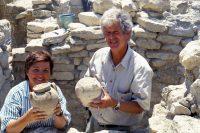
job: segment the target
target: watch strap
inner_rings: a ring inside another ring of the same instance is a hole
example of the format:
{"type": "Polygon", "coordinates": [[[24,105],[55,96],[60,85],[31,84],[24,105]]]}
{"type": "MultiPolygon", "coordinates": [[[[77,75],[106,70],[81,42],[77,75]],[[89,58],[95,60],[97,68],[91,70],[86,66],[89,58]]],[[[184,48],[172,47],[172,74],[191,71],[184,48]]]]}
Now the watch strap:
{"type": "Polygon", "coordinates": [[[116,106],[114,108],[115,110],[119,110],[120,108],[120,101],[118,101],[116,106]]]}

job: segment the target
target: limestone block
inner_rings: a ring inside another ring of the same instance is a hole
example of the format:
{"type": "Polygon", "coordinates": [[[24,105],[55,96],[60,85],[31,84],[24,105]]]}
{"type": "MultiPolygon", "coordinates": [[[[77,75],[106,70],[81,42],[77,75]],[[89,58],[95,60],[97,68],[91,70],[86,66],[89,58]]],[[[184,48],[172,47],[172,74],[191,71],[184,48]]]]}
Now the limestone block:
{"type": "Polygon", "coordinates": [[[86,47],[87,50],[90,50],[102,48],[107,46],[107,43],[105,42],[101,43],[97,43],[93,44],[88,44],[86,47]]]}
{"type": "Polygon", "coordinates": [[[28,17],[33,17],[31,16],[32,14],[32,9],[29,9],[25,11],[18,14],[15,18],[16,19],[24,19],[28,17]]]}
{"type": "Polygon", "coordinates": [[[32,15],[33,17],[38,18],[50,17],[51,15],[51,11],[47,10],[33,10],[32,15]]]}
{"type": "Polygon", "coordinates": [[[73,58],[73,61],[74,65],[80,65],[82,61],[82,58],[73,58]]]}
{"type": "Polygon", "coordinates": [[[68,0],[71,2],[69,4],[72,6],[82,6],[82,1],[80,0],[68,0]]]}
{"type": "Polygon", "coordinates": [[[186,107],[182,105],[177,102],[173,103],[172,104],[170,110],[171,113],[175,115],[190,115],[191,113],[191,111],[186,107]]]}
{"type": "Polygon", "coordinates": [[[187,12],[187,10],[189,6],[188,4],[190,4],[186,1],[171,1],[170,4],[170,11],[174,14],[186,14],[187,12]]]}
{"type": "Polygon", "coordinates": [[[36,107],[40,109],[41,111],[45,111],[48,116],[52,116],[54,112],[54,108],[55,110],[57,103],[58,105],[59,99],[57,89],[55,83],[43,83],[36,85],[33,87],[33,91],[28,94],[31,96],[29,96],[32,107],[36,107]]]}
{"type": "Polygon", "coordinates": [[[92,6],[95,13],[103,14],[105,11],[113,7],[114,6],[114,2],[113,1],[115,0],[94,0],[93,2],[93,6],[92,6]]]}
{"type": "Polygon", "coordinates": [[[23,61],[24,62],[26,58],[27,54],[26,52],[25,54],[25,48],[16,48],[12,49],[13,62],[14,61],[23,61]]]}
{"type": "Polygon", "coordinates": [[[32,8],[35,9],[41,9],[39,10],[47,9],[48,5],[44,4],[40,4],[38,5],[33,5],[32,8]]]}
{"type": "Polygon", "coordinates": [[[82,12],[78,14],[78,16],[80,23],[82,23],[88,26],[96,26],[100,25],[100,21],[101,15],[97,14],[96,14],[93,12],[82,12]]]}
{"type": "Polygon", "coordinates": [[[68,53],[70,50],[70,45],[65,44],[61,46],[52,46],[51,49],[51,53],[54,55],[68,53]]]}
{"type": "Polygon", "coordinates": [[[69,52],[77,52],[82,50],[86,47],[82,46],[78,46],[70,45],[70,49],[69,52]]]}
{"type": "Polygon", "coordinates": [[[5,77],[3,73],[3,70],[1,66],[0,67],[0,91],[4,83],[6,78],[5,77]]]}
{"type": "MultiPolygon", "coordinates": [[[[34,39],[42,38],[41,37],[42,33],[31,33],[27,32],[27,38],[34,39]]],[[[30,42],[29,40],[28,44],[30,42]]]]}
{"type": "Polygon", "coordinates": [[[84,70],[80,72],[78,80],[79,79],[84,78],[84,76],[86,72],[85,70],[84,70]]]}
{"type": "Polygon", "coordinates": [[[198,39],[197,41],[193,41],[187,44],[185,48],[180,52],[179,57],[179,61],[186,69],[191,70],[195,67],[200,65],[200,42],[198,39]]]}
{"type": "Polygon", "coordinates": [[[74,58],[79,57],[87,57],[88,55],[88,51],[84,50],[79,52],[69,54],[69,57],[73,58],[76,57],[74,58]]]}
{"type": "Polygon", "coordinates": [[[168,111],[171,107],[173,102],[174,103],[179,101],[179,100],[184,98],[186,96],[184,96],[187,90],[187,88],[182,84],[180,85],[170,85],[167,87],[163,88],[161,95],[162,95],[163,99],[167,106],[168,111]]]}
{"type": "Polygon", "coordinates": [[[79,23],[70,23],[68,26],[69,29],[72,30],[79,28],[83,28],[87,27],[83,24],[79,23]]]}
{"type": "Polygon", "coordinates": [[[6,51],[1,51],[1,48],[0,51],[0,66],[3,68],[8,68],[9,66],[8,57],[9,59],[9,53],[6,51]]]}
{"type": "Polygon", "coordinates": [[[173,44],[178,45],[180,42],[182,38],[183,37],[179,37],[162,34],[159,34],[156,40],[162,42],[164,44],[173,44]]]}
{"type": "Polygon", "coordinates": [[[35,5],[45,4],[49,4],[52,3],[52,0],[32,0],[32,4],[35,5]]]}
{"type": "Polygon", "coordinates": [[[163,50],[172,52],[176,53],[180,53],[180,52],[182,49],[182,47],[178,45],[164,45],[160,48],[163,50]]]}
{"type": "Polygon", "coordinates": [[[179,26],[176,25],[169,27],[168,34],[171,35],[183,37],[193,37],[195,34],[193,29],[190,25],[186,26],[184,24],[179,26]]]}
{"type": "Polygon", "coordinates": [[[172,60],[170,61],[175,60],[178,58],[178,55],[171,52],[167,52],[157,51],[153,52],[155,51],[147,51],[146,54],[147,58],[161,59],[164,60],[172,60]]]}
{"type": "Polygon", "coordinates": [[[153,32],[163,32],[167,30],[167,28],[164,23],[159,22],[154,20],[152,20],[148,18],[143,18],[139,17],[137,20],[137,21],[139,24],[140,25],[146,29],[153,32]]]}
{"type": "Polygon", "coordinates": [[[173,129],[169,128],[173,125],[176,125],[176,123],[171,120],[167,118],[165,117],[167,116],[154,116],[156,117],[151,117],[149,120],[149,127],[150,133],[172,133],[174,132],[173,129]]]}
{"type": "Polygon", "coordinates": [[[31,9],[32,7],[32,1],[30,0],[26,1],[28,0],[16,0],[14,1],[12,0],[12,2],[8,3],[6,6],[8,10],[7,11],[6,9],[7,13],[14,14],[19,14],[19,13],[28,9],[31,9]]]}
{"type": "Polygon", "coordinates": [[[30,41],[25,48],[25,51],[29,52],[38,51],[45,50],[45,47],[43,45],[43,39],[34,39],[30,41]]]}
{"type": "MultiPolygon", "coordinates": [[[[84,41],[80,38],[70,36],[68,39],[70,44],[73,45],[86,45],[86,41],[84,41]]],[[[82,28],[81,27],[81,29],[82,29],[82,28]]]]}
{"type": "Polygon", "coordinates": [[[138,25],[136,26],[134,26],[132,30],[134,34],[132,35],[135,37],[147,38],[151,39],[155,39],[157,35],[156,33],[148,31],[142,28],[138,25]]]}
{"type": "Polygon", "coordinates": [[[100,82],[95,78],[90,77],[86,77],[81,79],[77,82],[77,83],[75,87],[75,91],[77,96],[80,100],[83,105],[87,107],[88,107],[88,105],[93,99],[98,98],[101,96],[102,92],[102,88],[100,82]]]}
{"type": "Polygon", "coordinates": [[[148,10],[157,12],[161,13],[165,11],[169,11],[170,9],[170,0],[136,0],[138,3],[140,7],[141,10],[142,8],[148,10]]]}
{"type": "Polygon", "coordinates": [[[172,127],[171,128],[180,133],[195,133],[199,131],[200,131],[200,126],[199,128],[200,121],[199,119],[192,117],[184,115],[176,115],[173,120],[176,124],[177,123],[176,125],[172,125],[172,127]]]}
{"type": "Polygon", "coordinates": [[[169,112],[169,110],[168,110],[162,106],[160,105],[162,104],[158,104],[154,105],[154,106],[152,114],[153,118],[155,116],[167,116],[167,115],[169,112]]]}
{"type": "Polygon", "coordinates": [[[59,80],[73,80],[74,78],[74,73],[72,72],[54,72],[52,76],[52,79],[59,80]]]}
{"type": "Polygon", "coordinates": [[[45,33],[40,37],[44,40],[43,45],[57,44],[63,42],[65,38],[66,39],[68,35],[68,32],[64,32],[66,31],[63,29],[57,29],[59,30],[55,30],[51,32],[45,33]]]}
{"type": "Polygon", "coordinates": [[[71,127],[70,127],[70,129],[66,132],[71,133],[82,133],[80,132],[75,128],[71,127]]]}
{"type": "Polygon", "coordinates": [[[191,93],[194,98],[196,105],[197,103],[197,108],[199,108],[200,110],[200,86],[199,88],[200,84],[200,79],[196,79],[198,80],[195,80],[195,83],[194,81],[190,88],[190,91],[191,93]]]}
{"type": "Polygon", "coordinates": [[[10,41],[12,40],[11,37],[11,26],[9,21],[5,19],[1,19],[3,20],[0,20],[0,32],[3,32],[4,34],[4,41],[7,45],[12,42],[10,41]]]}
{"type": "Polygon", "coordinates": [[[103,34],[101,30],[100,26],[90,26],[92,27],[78,28],[80,29],[71,30],[71,36],[76,37],[77,37],[87,40],[91,40],[100,39],[104,38],[103,34]]]}
{"type": "Polygon", "coordinates": [[[160,68],[165,65],[169,63],[169,61],[158,59],[151,59],[151,63],[153,67],[158,68],[160,68]]]}
{"type": "MultiPolygon", "coordinates": [[[[130,15],[132,12],[136,12],[140,9],[139,8],[136,2],[134,2],[131,0],[121,0],[122,9],[129,13],[130,15]]],[[[134,17],[134,16],[133,15],[133,17],[134,17]]]]}
{"type": "Polygon", "coordinates": [[[75,70],[73,69],[75,69],[73,64],[69,64],[59,63],[55,63],[54,66],[53,71],[56,72],[68,72],[66,71],[70,72],[75,70]]]}
{"type": "Polygon", "coordinates": [[[161,45],[161,43],[159,43],[159,42],[152,39],[139,38],[136,40],[136,44],[139,48],[140,47],[144,49],[160,49],[161,45]]]}
{"type": "Polygon", "coordinates": [[[88,68],[89,67],[83,64],[80,65],[77,67],[77,70],[86,71],[88,68]]]}
{"type": "Polygon", "coordinates": [[[2,46],[4,44],[5,40],[5,34],[2,32],[0,32],[0,46],[2,46]]]}
{"type": "Polygon", "coordinates": [[[11,69],[4,69],[4,73],[5,79],[8,79],[11,75],[11,69]]]}
{"type": "MultiPolygon", "coordinates": [[[[59,14],[69,13],[70,11],[74,13],[71,9],[70,2],[70,0],[59,0],[59,4],[58,8],[55,8],[56,13],[59,14]]],[[[74,1],[76,0],[73,0],[74,1]]],[[[72,0],[71,0],[71,1],[72,1],[72,0]]]]}
{"type": "Polygon", "coordinates": [[[44,31],[45,33],[53,31],[58,29],[59,27],[59,25],[58,24],[53,22],[48,22],[50,23],[44,23],[44,31]]]}
{"type": "Polygon", "coordinates": [[[35,33],[40,33],[44,31],[44,26],[42,22],[28,22],[27,25],[27,29],[35,33]]]}
{"type": "Polygon", "coordinates": [[[52,55],[52,59],[54,62],[55,63],[61,63],[66,64],[70,64],[71,62],[68,56],[67,55],[63,55],[57,54],[59,55],[52,55]]]}

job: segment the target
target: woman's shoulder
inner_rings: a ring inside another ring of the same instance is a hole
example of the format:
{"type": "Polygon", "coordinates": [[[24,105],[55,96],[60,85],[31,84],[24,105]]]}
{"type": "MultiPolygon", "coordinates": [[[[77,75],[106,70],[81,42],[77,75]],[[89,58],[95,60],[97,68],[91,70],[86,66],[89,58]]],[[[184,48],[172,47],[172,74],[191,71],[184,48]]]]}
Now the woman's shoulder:
{"type": "Polygon", "coordinates": [[[25,81],[23,81],[19,83],[10,89],[9,94],[16,94],[18,92],[24,92],[26,89],[26,85],[27,87],[28,83],[25,79],[25,81]]]}

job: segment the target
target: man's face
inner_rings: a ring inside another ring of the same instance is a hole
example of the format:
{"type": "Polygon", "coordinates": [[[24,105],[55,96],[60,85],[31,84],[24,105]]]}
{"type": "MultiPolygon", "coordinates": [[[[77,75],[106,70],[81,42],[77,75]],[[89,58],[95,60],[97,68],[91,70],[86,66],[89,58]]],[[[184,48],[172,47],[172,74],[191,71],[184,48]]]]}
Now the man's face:
{"type": "Polygon", "coordinates": [[[130,34],[130,32],[126,33],[124,33],[121,29],[119,22],[115,23],[109,26],[104,27],[103,30],[105,38],[107,43],[111,49],[112,52],[116,52],[115,51],[117,52],[127,48],[127,44],[129,40],[131,32],[130,34]]]}

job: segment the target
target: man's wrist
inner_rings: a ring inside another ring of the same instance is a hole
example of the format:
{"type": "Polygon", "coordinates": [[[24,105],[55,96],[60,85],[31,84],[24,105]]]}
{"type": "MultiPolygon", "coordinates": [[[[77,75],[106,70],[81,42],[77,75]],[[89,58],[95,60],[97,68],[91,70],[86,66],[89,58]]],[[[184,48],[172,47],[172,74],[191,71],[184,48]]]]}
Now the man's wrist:
{"type": "Polygon", "coordinates": [[[57,114],[55,115],[59,117],[63,116],[63,111],[61,110],[59,114],[57,114]]]}
{"type": "Polygon", "coordinates": [[[116,107],[115,105],[113,108],[115,110],[119,110],[121,105],[120,101],[117,101],[116,107]]]}

